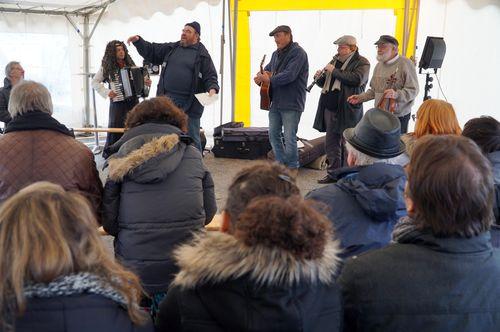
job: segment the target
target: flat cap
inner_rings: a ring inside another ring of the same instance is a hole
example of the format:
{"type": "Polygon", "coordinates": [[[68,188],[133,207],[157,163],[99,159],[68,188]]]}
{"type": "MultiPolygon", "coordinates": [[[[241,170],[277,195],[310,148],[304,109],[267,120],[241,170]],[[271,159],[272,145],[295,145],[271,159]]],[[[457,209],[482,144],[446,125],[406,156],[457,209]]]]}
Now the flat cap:
{"type": "Polygon", "coordinates": [[[399,46],[397,39],[389,35],[381,35],[379,39],[375,43],[375,45],[384,44],[392,44],[396,46],[399,46]]]}
{"type": "Polygon", "coordinates": [[[333,42],[333,44],[340,45],[354,45],[354,47],[357,43],[356,39],[354,36],[348,35],[344,35],[333,42]]]}
{"type": "Polygon", "coordinates": [[[269,36],[273,36],[277,33],[280,32],[284,32],[290,34],[291,32],[291,28],[289,26],[285,25],[279,25],[281,26],[277,26],[274,30],[269,33],[269,36]]]}

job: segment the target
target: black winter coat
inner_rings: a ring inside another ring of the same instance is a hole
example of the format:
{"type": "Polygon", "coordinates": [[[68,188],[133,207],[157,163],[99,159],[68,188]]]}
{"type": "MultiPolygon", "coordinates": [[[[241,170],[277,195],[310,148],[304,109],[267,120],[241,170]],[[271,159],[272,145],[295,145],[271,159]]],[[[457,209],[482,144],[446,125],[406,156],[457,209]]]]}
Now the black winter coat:
{"type": "Polygon", "coordinates": [[[500,331],[500,284],[498,280],[500,273],[500,253],[491,247],[489,231],[473,238],[435,238],[428,229],[423,231],[415,230],[402,236],[396,244],[352,258],[346,262],[339,280],[343,289],[345,317],[345,331],[403,331],[407,332],[418,331],[434,332],[453,331],[487,332],[500,331]]]}
{"type": "Polygon", "coordinates": [[[109,161],[109,178],[106,183],[104,197],[104,229],[115,238],[115,254],[120,261],[138,274],[147,293],[163,292],[167,290],[174,273],[178,270],[171,257],[171,252],[174,247],[190,238],[192,232],[201,229],[212,219],[216,212],[216,206],[213,180],[203,162],[200,152],[192,146],[183,142],[184,138],[178,128],[165,124],[148,123],[129,129],[117,143],[120,149],[109,161]]]}
{"type": "MultiPolygon", "coordinates": [[[[206,92],[212,89],[219,91],[218,79],[217,72],[208,51],[202,43],[197,42],[198,52],[195,61],[192,82],[192,93],[189,100],[185,106],[185,111],[188,116],[194,118],[201,118],[204,108],[194,96],[194,94],[206,92]]],[[[164,86],[163,86],[165,71],[170,56],[172,55],[175,48],[180,47],[180,42],[160,43],[150,43],[141,38],[133,44],[137,49],[140,55],[146,60],[156,65],[161,65],[162,69],[157,91],[157,96],[164,96],[164,86]]]]}
{"type": "MultiPolygon", "coordinates": [[[[363,93],[368,81],[370,65],[369,61],[365,58],[359,55],[358,50],[355,53],[344,70],[337,69],[332,72],[332,80],[338,79],[341,83],[341,88],[338,100],[339,103],[336,111],[337,117],[335,124],[334,132],[340,134],[347,128],[353,128],[359,122],[363,115],[363,108],[362,103],[354,105],[347,102],[347,98],[352,95],[363,93]]],[[[316,116],[312,127],[321,132],[326,132],[326,125],[324,122],[324,114],[325,110],[323,100],[327,96],[321,93],[316,116]]],[[[317,84],[321,87],[325,84],[325,78],[318,80],[317,84]]]]}
{"type": "Polygon", "coordinates": [[[328,206],[328,217],[334,227],[336,238],[340,240],[342,250],[341,257],[346,258],[367,251],[383,247],[389,244],[393,229],[399,218],[407,215],[405,204],[403,196],[406,177],[404,170],[401,166],[382,163],[376,163],[372,165],[339,169],[332,176],[337,182],[333,184],[314,190],[307,194],[306,198],[322,202],[328,206]]]}
{"type": "Polygon", "coordinates": [[[205,237],[198,237],[192,245],[185,245],[175,253],[181,269],[160,308],[157,331],[194,331],[198,332],[233,331],[340,331],[342,323],[342,309],[339,289],[334,280],[338,268],[337,247],[334,242],[327,243],[323,257],[312,261],[299,261],[290,254],[279,249],[259,246],[251,247],[245,245],[231,235],[219,232],[208,232],[205,237]]]}
{"type": "Polygon", "coordinates": [[[3,123],[8,124],[12,119],[9,112],[8,111],[8,106],[10,98],[10,93],[12,89],[12,85],[9,79],[8,78],[4,78],[4,85],[0,90],[0,121],[5,122],[3,123]]]}

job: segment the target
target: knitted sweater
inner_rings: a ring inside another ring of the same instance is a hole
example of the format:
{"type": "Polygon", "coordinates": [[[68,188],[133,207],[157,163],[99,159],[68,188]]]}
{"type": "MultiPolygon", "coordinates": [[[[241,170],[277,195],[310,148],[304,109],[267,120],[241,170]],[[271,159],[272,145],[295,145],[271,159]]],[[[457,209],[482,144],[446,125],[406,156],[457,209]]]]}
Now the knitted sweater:
{"type": "Polygon", "coordinates": [[[370,82],[370,88],[364,93],[359,96],[362,102],[375,99],[375,106],[377,106],[381,99],[385,90],[391,87],[387,82],[390,76],[395,73],[396,81],[393,87],[397,94],[395,115],[401,117],[411,112],[411,108],[419,90],[418,81],[415,66],[412,61],[405,57],[401,56],[397,56],[385,63],[379,61],[374,69],[373,75],[370,82]]]}

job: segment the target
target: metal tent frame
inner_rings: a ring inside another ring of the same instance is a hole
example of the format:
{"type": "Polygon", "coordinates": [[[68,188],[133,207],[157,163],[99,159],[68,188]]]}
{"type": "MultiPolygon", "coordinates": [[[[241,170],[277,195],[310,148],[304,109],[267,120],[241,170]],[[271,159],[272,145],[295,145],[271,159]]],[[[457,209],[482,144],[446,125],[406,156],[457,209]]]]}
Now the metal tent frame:
{"type": "MultiPolygon", "coordinates": [[[[83,6],[67,5],[54,3],[19,1],[0,0],[0,12],[11,13],[37,14],[63,16],[67,19],[81,38],[83,42],[83,73],[84,101],[85,109],[83,119],[83,126],[90,126],[90,84],[89,80],[91,76],[90,69],[90,41],[107,7],[117,0],[98,1],[88,5],[83,6]],[[75,21],[75,17],[83,17],[83,25],[81,30],[75,21]],[[98,13],[98,17],[91,28],[90,17],[98,13]]],[[[94,118],[96,117],[94,109],[94,118]]]]}

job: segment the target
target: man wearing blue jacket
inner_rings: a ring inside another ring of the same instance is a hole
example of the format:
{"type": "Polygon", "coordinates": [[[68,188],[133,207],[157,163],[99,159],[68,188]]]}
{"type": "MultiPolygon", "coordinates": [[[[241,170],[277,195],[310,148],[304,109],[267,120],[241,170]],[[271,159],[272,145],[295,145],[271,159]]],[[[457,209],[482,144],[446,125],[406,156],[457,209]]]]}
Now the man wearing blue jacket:
{"type": "Polygon", "coordinates": [[[129,37],[127,41],[130,45],[131,41],[141,56],[147,61],[155,65],[161,65],[161,73],[156,96],[167,96],[188,115],[188,134],[194,141],[195,146],[201,151],[200,130],[200,121],[204,108],[193,95],[207,91],[210,96],[219,92],[218,78],[216,70],[208,51],[200,41],[201,28],[199,23],[195,21],[186,24],[183,28],[180,41],[165,43],[151,43],[136,35],[129,37]]]}
{"type": "Polygon", "coordinates": [[[278,49],[273,53],[271,60],[265,67],[265,71],[272,74],[258,72],[253,81],[257,84],[270,82],[271,105],[269,112],[269,130],[270,142],[277,161],[287,166],[297,175],[299,164],[296,135],[301,115],[304,109],[308,74],[308,61],[306,53],[293,39],[290,27],[285,25],[280,25],[270,32],[269,36],[273,36],[278,49]]]}
{"type": "Polygon", "coordinates": [[[331,176],[337,182],[312,191],[305,196],[323,203],[329,207],[328,215],[343,250],[341,257],[345,258],[388,245],[391,240],[392,231],[399,218],[407,215],[404,199],[404,189],[406,178],[405,171],[397,162],[397,156],[405,151],[405,145],[400,139],[400,123],[397,117],[388,112],[377,109],[372,109],[367,111],[355,128],[346,129],[343,133],[348,154],[347,161],[349,167],[337,169],[331,176]]]}

